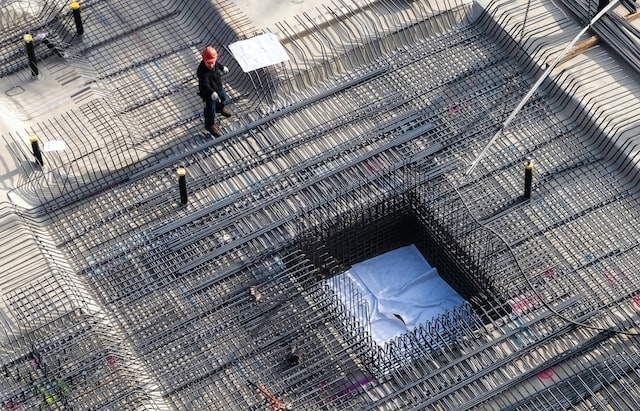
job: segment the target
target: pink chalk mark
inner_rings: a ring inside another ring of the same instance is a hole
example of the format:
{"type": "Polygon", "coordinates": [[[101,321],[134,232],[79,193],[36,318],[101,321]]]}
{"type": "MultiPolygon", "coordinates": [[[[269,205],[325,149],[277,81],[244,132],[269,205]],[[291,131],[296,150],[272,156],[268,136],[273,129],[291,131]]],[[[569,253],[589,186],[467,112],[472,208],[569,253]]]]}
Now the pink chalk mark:
{"type": "Polygon", "coordinates": [[[375,172],[377,171],[377,167],[372,163],[368,161],[368,162],[365,163],[365,166],[369,172],[375,172]]]}
{"type": "Polygon", "coordinates": [[[603,275],[607,284],[611,286],[619,284],[618,283],[618,281],[615,275],[609,272],[604,272],[603,275]]]}
{"type": "Polygon", "coordinates": [[[542,273],[542,276],[547,279],[551,279],[555,277],[555,271],[553,268],[549,268],[542,273]]]}
{"type": "Polygon", "coordinates": [[[635,305],[639,310],[640,308],[640,295],[637,295],[633,297],[633,301],[635,305]]]}
{"type": "Polygon", "coordinates": [[[108,355],[105,359],[106,364],[111,368],[114,368],[118,366],[118,360],[112,355],[108,355]]]}
{"type": "Polygon", "coordinates": [[[365,388],[369,383],[373,381],[373,378],[366,378],[362,379],[340,391],[331,397],[331,401],[342,397],[359,391],[365,388]]]}
{"type": "Polygon", "coordinates": [[[550,369],[546,369],[538,373],[538,375],[537,375],[540,380],[547,380],[551,379],[556,375],[553,369],[549,368],[550,369]]]}
{"type": "Polygon", "coordinates": [[[533,296],[526,296],[522,295],[515,298],[511,304],[513,311],[519,314],[534,306],[534,304],[538,301],[537,297],[533,296]]]}

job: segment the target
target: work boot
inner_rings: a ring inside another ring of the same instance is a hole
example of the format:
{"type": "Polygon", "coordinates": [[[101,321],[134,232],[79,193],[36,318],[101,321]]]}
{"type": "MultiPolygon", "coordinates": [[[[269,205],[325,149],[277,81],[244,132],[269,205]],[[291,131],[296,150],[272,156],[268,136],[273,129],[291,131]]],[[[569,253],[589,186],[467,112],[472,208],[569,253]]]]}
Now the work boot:
{"type": "Polygon", "coordinates": [[[214,137],[219,137],[223,135],[222,131],[220,130],[218,126],[214,124],[208,130],[210,133],[214,135],[214,137]]]}
{"type": "Polygon", "coordinates": [[[229,117],[233,115],[233,112],[229,109],[227,107],[223,107],[222,111],[220,113],[225,117],[229,117]]]}

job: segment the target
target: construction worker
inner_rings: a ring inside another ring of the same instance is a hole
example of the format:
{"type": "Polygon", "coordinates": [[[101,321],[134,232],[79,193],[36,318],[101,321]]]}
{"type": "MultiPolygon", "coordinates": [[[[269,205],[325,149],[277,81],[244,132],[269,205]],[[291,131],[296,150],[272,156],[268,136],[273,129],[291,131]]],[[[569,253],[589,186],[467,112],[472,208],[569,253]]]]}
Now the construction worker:
{"type": "Polygon", "coordinates": [[[221,137],[223,133],[215,123],[215,112],[219,113],[226,117],[230,117],[233,113],[224,104],[229,100],[222,86],[222,75],[229,72],[228,67],[222,65],[218,60],[218,54],[215,48],[208,46],[202,51],[202,60],[197,69],[197,74],[199,85],[199,94],[205,104],[204,113],[205,129],[216,137],[221,137]]]}

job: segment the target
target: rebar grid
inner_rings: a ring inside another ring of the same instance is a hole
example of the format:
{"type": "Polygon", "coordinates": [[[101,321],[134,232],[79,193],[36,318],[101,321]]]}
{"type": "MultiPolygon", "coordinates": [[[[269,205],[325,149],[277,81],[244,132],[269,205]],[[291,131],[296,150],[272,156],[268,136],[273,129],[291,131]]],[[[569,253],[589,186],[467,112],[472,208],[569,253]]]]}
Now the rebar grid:
{"type": "MultiPolygon", "coordinates": [[[[12,23],[0,27],[0,48],[1,52],[0,65],[0,76],[5,77],[28,68],[28,62],[24,52],[23,35],[28,32],[34,36],[39,33],[47,33],[46,42],[41,42],[40,46],[36,48],[36,60],[41,61],[53,56],[62,54],[64,49],[73,39],[73,18],[69,5],[59,1],[49,0],[40,2],[29,16],[21,21],[2,16],[12,23]]],[[[18,2],[14,2],[14,6],[18,7],[22,5],[18,2]]],[[[86,4],[91,3],[87,0],[86,4]]]]}
{"type": "Polygon", "coordinates": [[[0,343],[3,368],[0,401],[5,408],[38,408],[44,405],[57,409],[80,406],[102,408],[116,407],[128,404],[139,409],[146,409],[156,402],[139,362],[109,325],[111,319],[100,311],[86,283],[68,270],[65,257],[53,246],[45,230],[38,229],[42,221],[30,219],[13,206],[3,204],[0,222],[4,234],[17,237],[20,241],[5,241],[1,257],[3,270],[2,286],[3,290],[0,343]]]}
{"type": "MultiPolygon", "coordinates": [[[[65,67],[59,79],[62,87],[74,80],[84,81],[85,87],[79,90],[71,90],[69,96],[79,107],[67,116],[50,119],[28,132],[36,132],[43,141],[62,140],[70,144],[79,144],[73,149],[75,158],[56,159],[57,153],[45,154],[49,174],[31,173],[30,181],[23,186],[21,195],[40,203],[50,203],[52,210],[122,181],[130,166],[140,168],[181,150],[181,146],[194,147],[206,136],[193,139],[193,124],[201,115],[201,103],[195,92],[195,72],[201,48],[212,41],[201,31],[194,38],[193,13],[211,23],[224,24],[223,37],[216,40],[227,42],[236,35],[221,16],[233,15],[235,7],[226,2],[203,8],[201,3],[159,4],[151,8],[141,4],[134,5],[111,1],[84,2],[82,10],[86,26],[93,28],[80,38],[57,46],[61,54],[54,58],[38,54],[38,58],[55,76],[59,66],[65,67]],[[140,93],[141,80],[153,87],[152,94],[140,93]],[[75,120],[73,128],[58,136],[69,118],[75,120]],[[184,106],[193,107],[192,111],[185,111],[184,106]],[[174,120],[166,124],[166,117],[174,120]]],[[[235,98],[247,92],[243,76],[234,75],[229,93],[235,98]]],[[[66,6],[63,10],[51,11],[56,27],[65,26],[70,18],[70,9],[66,6]]],[[[22,133],[8,137],[18,142],[22,133]]],[[[236,30],[247,23],[234,22],[236,30]]],[[[16,155],[29,158],[27,152],[16,155]]],[[[53,35],[51,28],[45,32],[53,35]]]]}
{"type": "MultiPolygon", "coordinates": [[[[101,189],[120,182],[129,167],[143,168],[145,164],[182,150],[181,146],[196,147],[207,137],[194,135],[193,126],[200,114],[199,99],[194,92],[193,62],[203,44],[211,43],[218,45],[234,37],[220,17],[236,14],[231,6],[223,3],[217,7],[205,7],[200,4],[162,4],[152,9],[136,6],[123,8],[116,2],[102,1],[89,3],[83,11],[88,26],[92,23],[93,30],[67,48],[63,57],[90,85],[76,95],[82,116],[72,112],[71,117],[77,117],[76,124],[93,123],[86,131],[74,130],[74,141],[88,141],[84,149],[75,149],[83,164],[77,169],[64,169],[55,158],[47,159],[47,166],[55,170],[48,176],[53,183],[41,189],[38,183],[25,185],[28,196],[55,209],[101,189]],[[208,41],[201,32],[194,39],[191,19],[207,21],[206,26],[219,22],[222,28],[215,31],[213,42],[208,41]],[[112,167],[97,168],[104,163],[96,147],[102,147],[101,153],[113,153],[108,140],[114,140],[115,154],[107,163],[114,163],[112,167]],[[109,119],[99,103],[83,103],[99,97],[114,111],[118,119],[109,119]],[[106,88],[104,96],[92,84],[97,81],[106,88]],[[93,67],[94,73],[85,73],[81,65],[93,67]],[[177,37],[188,41],[182,45],[174,42],[177,37]],[[149,93],[141,93],[144,84],[149,84],[149,93]],[[120,141],[123,137],[130,142],[122,146],[120,141]],[[111,30],[115,22],[119,22],[118,30],[111,30]],[[184,106],[194,107],[192,111],[185,111],[184,106]]],[[[370,57],[383,51],[374,42],[375,38],[406,29],[403,22],[380,21],[372,11],[368,11],[369,19],[376,18],[376,26],[385,27],[381,32],[372,33],[364,46],[370,57]]],[[[233,75],[229,84],[233,100],[238,97],[237,105],[244,105],[248,76],[233,75]]],[[[46,140],[57,139],[57,119],[34,130],[46,140]]],[[[332,73],[333,80],[323,88],[344,80],[345,75],[350,76],[366,62],[361,59],[355,61],[349,71],[332,73]]],[[[410,22],[415,25],[422,18],[430,18],[423,10],[414,10],[410,22]]],[[[464,19],[464,12],[448,15],[448,28],[464,19]]],[[[311,50],[306,38],[297,40],[297,47],[311,50]]],[[[349,5],[347,15],[355,15],[360,10],[355,3],[349,5]]],[[[345,50],[332,50],[331,55],[345,55],[345,50]]],[[[251,79],[252,87],[261,92],[265,91],[251,79]]],[[[384,14],[392,16],[398,6],[394,6],[384,14]]],[[[418,27],[418,34],[427,35],[424,27],[418,27]]],[[[367,26],[360,22],[359,35],[367,26]]],[[[322,35],[316,26],[314,37],[322,35]]],[[[316,78],[316,84],[322,84],[321,78],[316,78]]],[[[267,110],[281,109],[280,105],[267,110]]],[[[36,172],[34,178],[43,179],[36,172]]],[[[443,32],[442,27],[433,33],[443,32]]],[[[20,136],[9,136],[16,140],[20,136]]]]}
{"type": "MultiPolygon", "coordinates": [[[[3,357],[4,380],[2,387],[2,402],[5,407],[39,407],[43,402],[53,407],[104,407],[116,404],[137,404],[144,409],[153,403],[144,378],[144,372],[119,339],[107,325],[98,313],[91,313],[84,304],[77,307],[61,307],[59,301],[70,302],[68,286],[52,290],[53,284],[41,280],[37,285],[48,288],[39,290],[32,284],[28,284],[29,290],[16,290],[5,298],[9,299],[8,308],[16,314],[13,320],[20,325],[19,333],[4,344],[3,357]],[[31,313],[38,316],[36,320],[27,317],[31,313]],[[59,295],[53,295],[51,291],[57,291],[59,295]]],[[[83,291],[83,298],[89,293],[83,291]]]]}
{"type": "MultiPolygon", "coordinates": [[[[305,24],[316,43],[295,43],[307,52],[309,65],[275,105],[285,108],[261,118],[250,117],[232,134],[213,145],[198,135],[182,146],[160,135],[169,130],[188,131],[196,112],[162,124],[156,134],[162,153],[145,159],[130,178],[103,192],[81,186],[80,193],[96,194],[80,202],[73,197],[35,211],[51,217],[52,248],[63,250],[74,270],[91,285],[140,359],[166,402],[179,409],[195,406],[250,409],[285,409],[285,404],[312,409],[447,409],[466,408],[525,409],[534,403],[544,407],[635,404],[637,352],[624,349],[628,337],[588,327],[635,332],[633,319],[638,309],[637,232],[633,213],[638,208],[633,193],[610,162],[592,148],[606,144],[599,129],[580,120],[584,107],[561,119],[558,113],[569,98],[557,89],[579,90],[569,74],[533,99],[491,155],[481,162],[475,180],[462,180],[460,164],[473,158],[523,92],[525,77],[535,75],[535,65],[517,52],[512,40],[495,23],[512,17],[494,2],[471,26],[456,10],[432,17],[425,9],[368,30],[364,22],[376,13],[351,8],[352,19],[328,23],[330,30],[305,24]],[[345,305],[322,280],[403,240],[396,217],[412,217],[422,253],[446,269],[443,277],[470,302],[458,312],[449,313],[379,349],[374,346],[352,307],[361,307],[359,295],[345,284],[338,290],[353,300],[345,305]],[[522,162],[528,154],[536,158],[534,197],[528,202],[520,198],[522,162]],[[179,206],[174,172],[177,165],[188,168],[189,205],[179,206]],[[354,44],[328,49],[324,41],[352,32],[354,44]],[[559,375],[550,388],[541,388],[535,379],[549,368],[559,375]],[[333,60],[322,74],[314,63],[333,60]],[[328,82],[304,84],[303,76],[328,82]],[[289,104],[287,93],[298,97],[299,104],[289,104]],[[296,348],[301,357],[290,360],[296,348]],[[382,51],[383,59],[369,59],[382,51]]],[[[156,62],[152,53],[120,71],[117,64],[99,73],[119,87],[110,91],[123,100],[130,119],[148,118],[147,110],[189,99],[187,69],[166,70],[197,52],[195,40],[174,54],[165,48],[156,62]],[[147,85],[166,76],[184,81],[174,90],[153,90],[147,85]],[[138,95],[123,88],[138,76],[150,78],[138,95]]],[[[98,376],[72,386],[75,404],[108,408],[151,400],[135,366],[119,368],[133,381],[120,392],[98,376]]],[[[89,345],[64,371],[98,370],[118,347],[118,365],[131,356],[118,336],[109,335],[103,322],[95,322],[90,329],[108,340],[104,345],[89,345]]],[[[73,308],[68,315],[52,304],[51,321],[36,316],[36,307],[49,300],[17,287],[12,294],[27,301],[20,307],[21,325],[42,327],[43,337],[67,321],[53,318],[93,319],[73,308]]],[[[154,38],[166,23],[185,16],[169,5],[157,16],[145,10],[141,30],[154,38]]],[[[127,27],[99,39],[86,53],[106,53],[127,41],[127,27]]],[[[540,28],[520,46],[532,55],[549,53],[536,38],[548,29],[540,28]]],[[[45,388],[67,401],[65,384],[51,380],[45,388]]],[[[83,339],[61,339],[60,348],[84,344],[83,339]]],[[[96,6],[113,13],[114,3],[100,2],[96,6]]],[[[272,90],[266,79],[257,89],[272,90]]],[[[140,49],[131,46],[126,52],[136,56],[140,49]]],[[[597,99],[586,103],[600,110],[597,99]]],[[[611,124],[606,114],[597,120],[611,124]]]]}
{"type": "MultiPolygon", "coordinates": [[[[155,247],[166,244],[161,237],[166,237],[174,230],[178,228],[184,229],[185,224],[194,224],[195,232],[201,231],[201,234],[191,234],[186,237],[182,233],[177,237],[173,237],[169,243],[170,249],[175,252],[182,252],[178,255],[184,257],[185,250],[190,259],[196,261],[179,270],[183,274],[192,274],[200,269],[210,273],[210,270],[205,268],[209,261],[213,261],[214,256],[219,254],[212,255],[208,254],[205,261],[197,255],[202,254],[202,241],[215,232],[218,237],[218,241],[212,249],[218,249],[220,253],[229,252],[231,249],[220,249],[218,248],[231,240],[235,237],[245,236],[252,231],[237,233],[237,226],[241,221],[245,224],[252,224],[247,220],[248,214],[239,212],[235,209],[226,213],[219,213],[219,207],[206,208],[207,214],[211,214],[216,213],[216,219],[209,222],[205,220],[199,221],[206,215],[198,216],[198,220],[193,220],[189,216],[182,222],[178,224],[172,224],[168,227],[157,232],[161,236],[155,247]],[[236,217],[226,222],[219,219],[225,215],[236,217]],[[190,242],[194,244],[198,244],[198,248],[188,249],[190,242]],[[172,243],[176,245],[171,246],[172,243]]],[[[518,330],[518,324],[523,321],[515,317],[513,319],[506,321],[504,326],[498,326],[498,329],[508,330],[502,332],[506,332],[505,341],[509,344],[505,349],[505,355],[515,356],[520,354],[517,349],[522,349],[523,345],[529,344],[531,339],[542,338],[538,335],[547,335],[553,331],[554,325],[544,323],[550,321],[544,317],[538,318],[536,324],[531,324],[528,331],[508,331],[513,329],[518,330]]],[[[237,147],[244,147],[236,144],[233,148],[229,148],[229,154],[224,152],[219,152],[219,158],[227,161],[221,162],[213,166],[207,166],[207,169],[199,173],[197,168],[194,173],[194,184],[198,187],[210,187],[211,179],[215,174],[211,171],[216,170],[222,175],[216,178],[226,177],[227,179],[238,175],[239,172],[247,172],[241,169],[235,170],[227,174],[222,174],[225,164],[246,164],[249,154],[243,154],[242,150],[246,150],[246,147],[239,152],[237,147]],[[204,181],[198,181],[199,178],[204,181]]],[[[251,179],[245,177],[244,181],[236,178],[234,186],[232,186],[231,191],[225,191],[222,189],[218,190],[218,197],[214,197],[212,202],[210,196],[205,197],[214,204],[219,204],[231,195],[234,197],[227,199],[226,204],[232,204],[231,200],[238,201],[242,198],[241,194],[233,196],[236,191],[245,191],[252,193],[256,193],[256,189],[260,188],[265,189],[260,186],[252,186],[248,183],[252,181],[260,181],[273,174],[275,170],[271,170],[271,174],[264,172],[256,175],[251,179]]],[[[175,277],[171,278],[157,279],[151,277],[150,282],[146,281],[137,283],[135,288],[131,288],[131,283],[125,283],[129,293],[128,295],[124,297],[128,304],[132,304],[136,301],[140,301],[143,296],[147,296],[151,299],[153,294],[149,294],[149,291],[160,288],[155,287],[165,286],[179,280],[175,277]],[[145,289],[150,290],[142,294],[134,292],[137,286],[141,290],[145,289]]],[[[541,101],[536,101],[531,110],[531,114],[538,113],[545,113],[535,115],[535,120],[531,120],[526,124],[521,125],[524,129],[526,126],[534,128],[531,134],[537,133],[541,130],[549,129],[553,130],[559,127],[553,123],[548,127],[538,126],[536,121],[544,121],[550,114],[541,101]],[[538,108],[535,108],[537,103],[538,108]]],[[[440,103],[438,108],[442,112],[446,112],[446,116],[458,116],[462,119],[469,118],[468,124],[474,124],[474,116],[473,110],[469,112],[465,111],[465,107],[460,107],[456,100],[450,103],[446,101],[440,103]]],[[[411,125],[408,127],[402,123],[408,119],[410,125],[414,118],[419,119],[418,116],[410,112],[399,117],[400,121],[393,122],[387,126],[383,125],[378,127],[388,133],[400,125],[402,130],[410,130],[411,125]]],[[[468,130],[468,125],[465,129],[465,123],[461,122],[453,122],[445,123],[452,130],[451,134],[456,135],[465,135],[465,132],[472,134],[478,130],[468,130]]],[[[316,161],[326,161],[331,159],[331,152],[323,155],[329,147],[325,147],[320,150],[313,150],[314,146],[310,146],[312,150],[307,154],[308,158],[312,158],[316,161]]],[[[262,218],[267,220],[265,221],[283,219],[286,214],[293,214],[300,213],[299,209],[293,208],[288,211],[284,214],[278,214],[278,209],[275,209],[273,213],[268,213],[262,218]]],[[[561,143],[563,134],[558,135],[546,133],[541,135],[540,139],[548,145],[548,138],[556,144],[561,143]],[[559,142],[554,140],[559,138],[559,142]]],[[[447,384],[427,389],[423,386],[417,386],[423,395],[429,395],[435,391],[449,389],[447,384]]],[[[445,221],[442,225],[444,227],[464,227],[472,233],[471,227],[474,226],[470,223],[471,219],[467,219],[467,223],[453,223],[445,221]]],[[[285,190],[290,193],[292,188],[304,181],[309,181],[309,176],[302,180],[295,180],[290,184],[283,185],[280,181],[278,188],[280,190],[285,190]]],[[[374,162],[366,163],[365,170],[369,172],[373,170],[384,170],[388,165],[388,158],[386,164],[379,165],[374,162]]],[[[533,304],[527,301],[526,304],[520,297],[520,300],[514,300],[513,304],[520,308],[518,310],[524,313],[530,308],[528,304],[533,304]]],[[[459,354],[457,350],[449,351],[453,348],[449,348],[444,351],[444,354],[439,354],[444,357],[439,361],[446,361],[447,358],[454,358],[459,354]]],[[[159,264],[159,267],[163,267],[163,271],[172,271],[171,267],[166,265],[168,261],[157,261],[157,257],[153,257],[154,263],[159,264]]],[[[521,156],[516,152],[505,158],[505,160],[514,163],[521,160],[521,156]]],[[[136,266],[122,265],[122,273],[136,271],[136,266]]],[[[197,162],[194,160],[190,160],[190,164],[197,165],[204,164],[205,161],[209,161],[210,158],[199,158],[197,162]]],[[[441,378],[445,379],[450,378],[454,380],[460,380],[460,377],[456,377],[448,372],[441,374],[441,378]]],[[[269,239],[270,242],[286,241],[287,236],[279,237],[280,234],[269,239]]],[[[265,199],[264,194],[257,198],[254,194],[252,200],[254,201],[258,200],[263,202],[259,203],[263,209],[265,199]]],[[[495,361],[495,358],[487,357],[483,350],[484,357],[484,362],[486,366],[495,361]]],[[[328,181],[328,175],[324,174],[321,180],[312,181],[318,184],[322,183],[326,184],[328,181]]],[[[331,216],[325,216],[321,218],[312,218],[309,220],[324,221],[331,221],[331,216]]],[[[343,184],[338,184],[333,190],[321,190],[326,194],[339,189],[343,184]]],[[[480,84],[485,85],[486,81],[470,81],[466,84],[480,84]]],[[[348,135],[346,141],[352,142],[357,136],[348,135]]],[[[313,124],[313,120],[308,119],[313,118],[307,114],[305,118],[306,122],[313,124]]],[[[273,155],[278,152],[274,149],[269,158],[272,162],[277,164],[273,159],[273,155]]],[[[293,160],[285,158],[283,165],[291,164],[293,160]]],[[[310,204],[317,203],[323,197],[316,197],[315,200],[311,200],[310,204]]],[[[245,247],[244,251],[237,256],[246,255],[249,249],[245,247]]],[[[443,121],[439,118],[432,123],[440,125],[443,121]]],[[[455,237],[468,238],[473,238],[468,235],[461,235],[459,234],[455,237]]],[[[271,125],[269,130],[277,130],[277,124],[271,125]]],[[[451,91],[451,95],[458,97],[460,92],[451,91]]],[[[457,367],[453,367],[450,372],[461,372],[457,367]]],[[[291,169],[291,165],[287,167],[289,173],[295,172],[295,168],[291,169]]],[[[301,120],[294,120],[289,124],[300,124],[301,120]]],[[[345,148],[340,146],[338,142],[337,148],[344,153],[345,148]]],[[[298,164],[305,165],[298,156],[297,163],[292,164],[298,164]]],[[[369,126],[361,130],[375,129],[375,126],[369,126]]],[[[466,102],[470,105],[475,104],[475,100],[470,100],[466,102]]],[[[428,131],[431,126],[419,130],[422,132],[428,131]]],[[[495,86],[496,91],[502,92],[502,88],[495,86]]],[[[162,248],[163,252],[157,254],[162,254],[166,255],[166,248],[162,248]]],[[[402,380],[404,385],[408,382],[405,376],[402,380]]],[[[268,250],[269,245],[265,245],[261,250],[268,250]]],[[[481,258],[476,258],[475,262],[480,264],[481,258]]],[[[150,205],[156,204],[159,199],[155,199],[150,205]]],[[[495,373],[492,378],[502,378],[495,373]]],[[[304,143],[305,140],[297,140],[298,144],[304,143]]],[[[241,243],[236,242],[233,246],[238,247],[241,243]]],[[[448,347],[448,341],[444,340],[445,347],[448,347]]],[[[330,169],[337,170],[341,169],[334,166],[330,169]]],[[[297,151],[299,157],[301,151],[306,154],[304,150],[297,151]]],[[[114,293],[106,293],[113,298],[114,293]]],[[[269,229],[273,230],[276,226],[270,226],[269,229]]],[[[445,190],[445,192],[451,192],[451,188],[445,190]]],[[[471,206],[476,210],[479,206],[471,206]]],[[[357,97],[352,100],[360,101],[357,97]]],[[[353,180],[357,181],[357,179],[363,177],[357,177],[353,180]]],[[[141,186],[148,186],[148,184],[141,184],[141,186]]],[[[102,235],[97,238],[106,238],[102,235]]],[[[314,115],[317,119],[319,113],[314,115]]],[[[491,313],[490,317],[497,315],[491,313]]],[[[321,132],[326,133],[326,130],[321,130],[321,132]]],[[[284,144],[292,145],[285,141],[284,144]]],[[[567,307],[572,307],[575,302],[567,307]]],[[[460,206],[450,209],[454,210],[460,206]]],[[[255,222],[259,224],[260,219],[255,222]]],[[[172,335],[177,331],[173,330],[172,335]]],[[[467,372],[462,375],[469,375],[467,372]]],[[[456,67],[452,63],[451,67],[456,67]]],[[[504,164],[499,167],[504,168],[504,164]]],[[[367,192],[371,193],[370,188],[367,192]]],[[[491,184],[486,183],[488,187],[491,184]]],[[[119,301],[119,299],[110,301],[119,301]]],[[[428,336],[432,333],[426,333],[428,336]]],[[[402,351],[401,348],[396,351],[402,351]]],[[[222,147],[227,148],[224,144],[222,147]]],[[[527,150],[526,146],[523,151],[527,150]]],[[[349,197],[354,198],[351,194],[349,197]]],[[[134,240],[133,247],[136,243],[134,240]]],[[[353,94],[353,90],[349,91],[353,94]]],[[[330,101],[326,104],[330,105],[330,101]]],[[[190,165],[190,169],[194,166],[190,165]]],[[[472,242],[469,246],[473,246],[472,242]]],[[[353,142],[354,145],[358,142],[353,142]]],[[[148,248],[145,248],[148,253],[148,248]]],[[[518,298],[517,295],[513,298],[518,298]]],[[[471,328],[469,332],[473,331],[471,328]]],[[[238,399],[235,397],[234,401],[238,399]]],[[[227,186],[230,184],[227,182],[227,186]]],[[[223,258],[221,254],[220,258],[223,258]]],[[[433,348],[439,348],[437,346],[433,348]]],[[[351,110],[356,111],[357,109],[351,110]]]]}
{"type": "MultiPolygon", "coordinates": [[[[326,112],[315,112],[314,107],[320,106],[320,102],[307,107],[307,113],[300,110],[282,118],[268,128],[255,130],[251,135],[232,146],[224,142],[196,155],[194,159],[185,159],[195,187],[206,187],[214,192],[208,194],[207,200],[214,204],[238,198],[243,192],[258,188],[255,182],[269,176],[277,182],[278,168],[284,169],[283,173],[293,174],[290,186],[294,186],[308,179],[315,174],[318,181],[322,176],[321,171],[308,170],[305,166],[305,158],[317,159],[317,155],[330,160],[336,153],[342,153],[350,147],[357,147],[357,143],[365,134],[359,129],[354,132],[362,134],[358,136],[332,134],[327,147],[317,146],[317,136],[346,129],[350,134],[355,133],[348,128],[361,122],[360,127],[379,133],[388,133],[395,127],[401,127],[400,130],[407,129],[416,123],[425,122],[420,116],[420,112],[404,111],[411,107],[402,107],[403,112],[399,113],[397,120],[390,120],[388,124],[376,125],[373,121],[380,123],[379,114],[373,111],[367,99],[371,89],[378,89],[381,85],[364,85],[362,97],[352,98],[355,90],[349,89],[350,100],[346,100],[339,94],[331,97],[322,103],[324,107],[332,101],[358,105],[346,110],[345,114],[317,124],[315,119],[325,117],[326,112]],[[294,140],[287,136],[287,130],[293,129],[297,131],[297,137],[307,144],[296,151],[290,150],[294,140]],[[235,184],[230,187],[228,181],[223,187],[210,185],[235,175],[235,184]],[[200,166],[196,159],[208,154],[206,167],[200,166]],[[311,124],[304,128],[300,126],[304,124],[311,124]],[[401,121],[409,121],[404,126],[401,121]],[[291,173],[300,169],[300,173],[291,173]]],[[[175,183],[167,176],[161,181],[154,177],[152,185],[145,181],[138,183],[138,193],[130,199],[137,204],[154,207],[166,202],[169,186],[175,183]],[[139,194],[155,187],[165,194],[164,198],[151,193],[148,200],[140,202],[139,194]]],[[[416,95],[404,97],[393,105],[406,104],[415,105],[417,111],[421,103],[408,97],[420,97],[416,89],[416,95]]],[[[380,163],[372,162],[367,166],[369,173],[390,163],[388,159],[380,163]]],[[[421,149],[429,146],[423,143],[415,147],[421,149]]],[[[435,112],[433,119],[434,123],[439,120],[435,112]]],[[[429,94],[436,94],[438,89],[433,89],[429,94]]],[[[426,102],[433,98],[426,95],[426,102]]],[[[441,145],[445,140],[435,141],[441,145]]],[[[335,158],[341,161],[350,161],[346,159],[335,158]]],[[[119,202],[126,201],[123,195],[119,202]]],[[[445,108],[436,106],[437,111],[445,108]]],[[[418,73],[421,68],[414,68],[418,73]]],[[[122,218],[128,218],[123,213],[122,218]]],[[[439,104],[445,106],[444,101],[439,104]]]]}
{"type": "Polygon", "coordinates": [[[409,4],[395,1],[387,2],[364,2],[339,0],[323,7],[319,14],[321,22],[306,13],[297,17],[295,23],[282,22],[277,25],[277,32],[283,33],[285,47],[290,57],[289,61],[277,67],[276,77],[274,87],[281,92],[275,95],[282,99],[294,99],[301,93],[312,93],[337,76],[356,71],[364,64],[374,64],[389,52],[400,48],[413,46],[414,40],[436,36],[462,26],[468,17],[468,4],[451,4],[449,9],[437,11],[422,3],[409,4]]]}

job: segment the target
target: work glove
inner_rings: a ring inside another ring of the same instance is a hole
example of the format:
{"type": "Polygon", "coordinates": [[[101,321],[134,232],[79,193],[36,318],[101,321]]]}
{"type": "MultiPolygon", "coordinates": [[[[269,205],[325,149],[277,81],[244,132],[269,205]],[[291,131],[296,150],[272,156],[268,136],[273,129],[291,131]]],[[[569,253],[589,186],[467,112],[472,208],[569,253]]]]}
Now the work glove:
{"type": "Polygon", "coordinates": [[[223,66],[222,71],[223,74],[227,74],[229,72],[229,68],[227,66],[223,66]]]}
{"type": "Polygon", "coordinates": [[[212,91],[211,97],[212,101],[217,102],[219,102],[220,101],[218,93],[214,91],[213,93],[212,91]]]}

